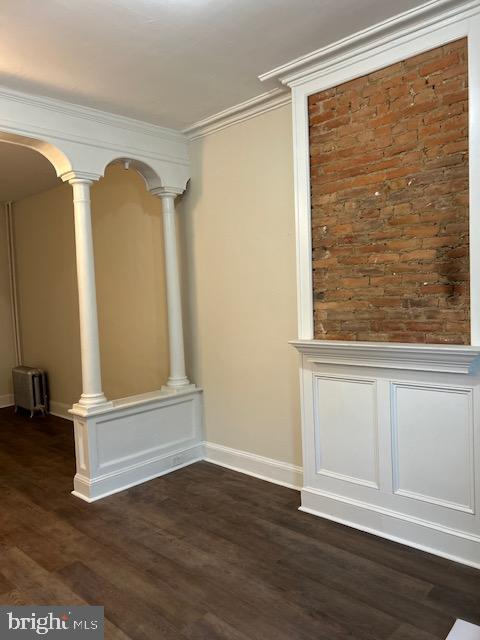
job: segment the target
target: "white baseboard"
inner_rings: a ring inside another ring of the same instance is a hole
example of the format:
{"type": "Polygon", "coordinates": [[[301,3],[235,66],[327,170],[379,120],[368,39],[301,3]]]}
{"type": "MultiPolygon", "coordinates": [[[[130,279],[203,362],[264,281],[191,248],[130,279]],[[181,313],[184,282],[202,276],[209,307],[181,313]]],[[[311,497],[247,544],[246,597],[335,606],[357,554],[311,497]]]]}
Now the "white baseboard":
{"type": "MultiPolygon", "coordinates": [[[[73,421],[73,417],[68,412],[72,406],[68,404],[54,401],[51,400],[49,404],[50,409],[49,413],[55,416],[72,421],[73,421]]],[[[0,395],[0,408],[4,408],[14,406],[14,398],[13,394],[7,394],[5,395],[0,395]]]]}
{"type": "Polygon", "coordinates": [[[14,399],[13,394],[7,394],[5,395],[0,395],[0,408],[4,408],[15,405],[14,404],[14,399]]]}
{"type": "Polygon", "coordinates": [[[71,421],[73,421],[73,416],[67,412],[72,408],[72,405],[56,401],[50,400],[49,405],[49,414],[71,421]]]}
{"type": "Polygon", "coordinates": [[[131,465],[120,470],[102,475],[90,480],[77,473],[74,479],[74,486],[73,495],[85,501],[90,503],[172,472],[202,460],[202,444],[184,449],[180,449],[165,455],[156,457],[138,464],[131,465]]]}
{"type": "Polygon", "coordinates": [[[387,509],[309,487],[304,487],[302,491],[302,504],[299,510],[357,529],[463,564],[480,569],[480,536],[467,533],[387,509]]]}
{"type": "Polygon", "coordinates": [[[292,464],[261,456],[244,451],[231,448],[210,442],[204,442],[204,460],[211,463],[267,481],[290,488],[300,490],[303,483],[303,472],[301,467],[292,464]]]}

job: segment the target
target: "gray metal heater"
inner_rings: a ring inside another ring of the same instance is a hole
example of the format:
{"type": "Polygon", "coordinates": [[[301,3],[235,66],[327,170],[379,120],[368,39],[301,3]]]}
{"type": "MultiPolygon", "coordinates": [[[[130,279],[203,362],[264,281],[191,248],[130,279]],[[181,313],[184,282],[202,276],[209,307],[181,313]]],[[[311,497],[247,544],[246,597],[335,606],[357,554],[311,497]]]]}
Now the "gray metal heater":
{"type": "Polygon", "coordinates": [[[47,384],[46,373],[41,369],[24,366],[19,366],[12,369],[14,394],[15,413],[19,407],[30,410],[30,417],[34,416],[35,412],[41,412],[44,416],[48,410],[47,384]]]}

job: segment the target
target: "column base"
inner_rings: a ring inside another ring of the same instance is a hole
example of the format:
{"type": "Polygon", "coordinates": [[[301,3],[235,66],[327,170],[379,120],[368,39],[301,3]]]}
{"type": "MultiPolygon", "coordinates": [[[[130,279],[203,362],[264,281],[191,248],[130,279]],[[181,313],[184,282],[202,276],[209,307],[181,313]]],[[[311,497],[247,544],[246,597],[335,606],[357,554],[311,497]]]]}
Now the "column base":
{"type": "Polygon", "coordinates": [[[75,403],[69,411],[72,415],[75,415],[83,417],[87,417],[105,409],[113,408],[113,402],[105,400],[106,401],[102,402],[93,404],[85,404],[80,401],[77,403],[75,403]]]}
{"type": "Polygon", "coordinates": [[[87,407],[91,407],[95,406],[102,405],[108,402],[106,396],[102,393],[95,394],[82,394],[79,400],[78,404],[87,407]]]}
{"type": "Polygon", "coordinates": [[[162,385],[161,389],[162,393],[172,394],[191,391],[197,389],[196,385],[191,383],[180,385],[171,385],[171,386],[167,383],[166,385],[162,385]]]}

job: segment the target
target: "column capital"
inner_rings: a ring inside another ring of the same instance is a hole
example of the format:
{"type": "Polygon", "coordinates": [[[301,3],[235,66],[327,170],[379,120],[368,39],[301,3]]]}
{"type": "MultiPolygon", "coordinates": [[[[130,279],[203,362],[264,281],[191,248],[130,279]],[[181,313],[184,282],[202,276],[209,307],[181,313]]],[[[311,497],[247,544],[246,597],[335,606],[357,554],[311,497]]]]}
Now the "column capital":
{"type": "Polygon", "coordinates": [[[71,184],[78,183],[86,183],[91,184],[97,181],[102,177],[100,174],[88,172],[70,171],[61,175],[60,177],[62,181],[67,182],[71,184]]]}
{"type": "Polygon", "coordinates": [[[150,193],[155,196],[162,198],[175,198],[179,195],[183,193],[184,189],[176,187],[170,187],[167,186],[163,187],[157,187],[150,190],[150,193]]]}

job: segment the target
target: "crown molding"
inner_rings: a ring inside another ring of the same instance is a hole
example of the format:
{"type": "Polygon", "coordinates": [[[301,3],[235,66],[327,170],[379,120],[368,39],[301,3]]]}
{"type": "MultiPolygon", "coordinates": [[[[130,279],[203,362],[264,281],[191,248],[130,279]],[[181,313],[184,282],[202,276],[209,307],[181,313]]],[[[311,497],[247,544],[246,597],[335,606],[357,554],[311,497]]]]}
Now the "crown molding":
{"type": "MultiPolygon", "coordinates": [[[[98,137],[88,136],[83,129],[77,133],[72,131],[66,136],[64,129],[57,127],[35,125],[35,131],[25,130],[25,135],[59,138],[76,143],[87,144],[92,147],[116,149],[120,147],[134,155],[139,154],[153,160],[160,159],[173,164],[188,165],[188,159],[183,153],[179,155],[166,152],[166,145],[170,144],[183,146],[186,142],[186,138],[180,131],[163,127],[131,118],[52,98],[19,92],[0,85],[0,102],[3,100],[38,110],[42,110],[57,117],[59,123],[71,118],[77,122],[82,120],[92,125],[105,126],[119,131],[121,143],[107,144],[98,137]],[[131,134],[131,139],[148,138],[152,143],[150,152],[141,146],[127,142],[125,134],[131,134]]],[[[6,119],[1,118],[3,124],[9,124],[6,119]]],[[[6,132],[8,127],[0,127],[6,132]]]]}
{"type": "Polygon", "coordinates": [[[290,91],[283,88],[275,88],[215,114],[199,121],[193,124],[182,131],[191,141],[222,130],[230,126],[234,125],[267,112],[291,103],[291,96],[290,91]]]}
{"type": "Polygon", "coordinates": [[[421,28],[427,31],[437,28],[440,22],[444,24],[455,22],[480,11],[480,0],[431,0],[424,4],[367,28],[312,52],[286,63],[260,75],[260,82],[275,79],[288,86],[293,86],[302,82],[319,72],[328,69],[332,66],[347,62],[350,59],[369,52],[380,47],[385,47],[390,41],[416,34],[421,28]]]}
{"type": "Polygon", "coordinates": [[[362,342],[310,340],[295,340],[290,342],[296,349],[314,363],[409,370],[449,373],[466,374],[471,374],[478,363],[480,355],[480,347],[458,345],[362,342]]]}
{"type": "Polygon", "coordinates": [[[26,105],[44,109],[60,114],[91,121],[100,124],[117,127],[125,131],[149,135],[165,140],[180,141],[185,139],[180,131],[164,127],[132,118],[68,102],[53,98],[20,92],[0,85],[0,97],[26,105]]]}

